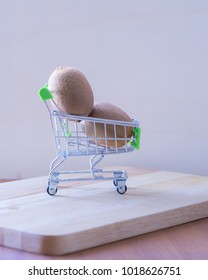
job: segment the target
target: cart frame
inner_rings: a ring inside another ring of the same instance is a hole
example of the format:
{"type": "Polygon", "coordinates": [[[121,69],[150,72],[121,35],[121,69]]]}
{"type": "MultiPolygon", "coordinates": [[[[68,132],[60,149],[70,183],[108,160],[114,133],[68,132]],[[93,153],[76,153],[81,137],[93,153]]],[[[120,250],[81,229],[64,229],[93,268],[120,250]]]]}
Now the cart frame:
{"type": "Polygon", "coordinates": [[[47,190],[49,195],[55,195],[57,192],[58,186],[60,182],[64,182],[82,180],[112,180],[119,194],[124,194],[127,190],[126,181],[128,177],[126,170],[112,170],[110,171],[97,168],[97,164],[103,159],[105,155],[130,152],[139,149],[140,145],[140,131],[139,122],[134,119],[130,122],[125,122],[121,121],[71,115],[60,112],[59,108],[53,98],[52,94],[49,90],[47,84],[39,90],[39,96],[45,104],[49,112],[57,155],[51,163],[50,168],[47,190]],[[66,159],[72,156],[90,156],[89,162],[90,168],[85,171],[81,170],[69,171],[60,171],[59,168],[66,159]],[[94,129],[94,136],[86,134],[86,122],[91,124],[94,129]],[[101,138],[96,135],[96,131],[97,125],[103,125],[104,134],[101,138]],[[124,133],[125,137],[118,137],[116,132],[117,126],[122,126],[124,129],[124,133]],[[110,138],[107,134],[107,126],[110,125],[114,128],[114,136],[110,138]],[[130,127],[132,128],[132,134],[131,139],[127,137],[126,129],[130,127]],[[108,148],[108,141],[115,141],[115,148],[108,148]],[[121,147],[117,145],[118,141],[124,141],[124,145],[121,147]],[[99,144],[100,140],[105,141],[104,145],[99,144]]]}

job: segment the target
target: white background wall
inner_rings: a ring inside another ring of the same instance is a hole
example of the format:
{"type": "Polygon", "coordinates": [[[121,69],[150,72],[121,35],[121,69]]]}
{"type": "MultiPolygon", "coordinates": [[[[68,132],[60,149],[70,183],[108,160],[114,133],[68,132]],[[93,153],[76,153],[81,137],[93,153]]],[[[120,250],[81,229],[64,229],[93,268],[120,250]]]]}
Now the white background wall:
{"type": "MultiPolygon", "coordinates": [[[[51,161],[55,155],[52,133],[46,108],[37,95],[38,89],[46,83],[51,73],[57,66],[64,65],[77,67],[85,74],[93,89],[96,101],[107,101],[115,104],[140,121],[142,129],[141,151],[123,155],[106,157],[104,165],[120,164],[208,175],[208,78],[208,1],[204,0],[92,0],[38,0],[34,1],[22,0],[1,0],[0,5],[0,78],[1,95],[0,128],[1,137],[0,148],[0,178],[23,178],[46,175],[51,161]]],[[[73,168],[85,168],[87,158],[72,159],[73,168]]]]}

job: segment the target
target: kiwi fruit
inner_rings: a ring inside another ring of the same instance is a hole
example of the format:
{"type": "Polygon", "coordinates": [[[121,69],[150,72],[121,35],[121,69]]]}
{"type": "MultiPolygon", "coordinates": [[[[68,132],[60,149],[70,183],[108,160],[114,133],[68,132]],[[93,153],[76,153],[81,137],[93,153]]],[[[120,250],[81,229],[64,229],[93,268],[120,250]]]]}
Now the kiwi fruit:
{"type": "Polygon", "coordinates": [[[71,67],[59,67],[50,75],[48,83],[48,87],[52,94],[53,94],[54,100],[58,106],[61,112],[74,115],[87,116],[89,115],[93,108],[94,100],[93,92],[91,87],[85,76],[78,69],[71,67]]]}
{"type": "MultiPolygon", "coordinates": [[[[110,148],[118,148],[123,146],[127,144],[127,141],[123,138],[131,138],[132,134],[132,127],[130,126],[116,125],[114,130],[114,124],[106,124],[106,128],[103,123],[96,122],[95,124],[89,121],[82,121],[81,124],[83,130],[88,137],[92,137],[91,141],[95,142],[102,146],[106,146],[110,148]],[[115,138],[113,139],[103,139],[107,137],[108,138],[115,138]]],[[[92,111],[89,115],[89,117],[105,119],[111,120],[115,120],[127,122],[131,122],[132,120],[123,110],[116,106],[109,103],[104,102],[95,104],[92,111]]]]}

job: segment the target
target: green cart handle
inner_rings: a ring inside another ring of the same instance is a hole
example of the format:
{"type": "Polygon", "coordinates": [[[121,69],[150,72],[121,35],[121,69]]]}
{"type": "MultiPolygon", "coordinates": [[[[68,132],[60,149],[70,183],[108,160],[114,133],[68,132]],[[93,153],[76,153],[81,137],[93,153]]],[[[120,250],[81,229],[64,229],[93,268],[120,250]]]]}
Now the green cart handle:
{"type": "Polygon", "coordinates": [[[41,99],[44,101],[51,99],[53,99],[53,95],[52,94],[49,90],[48,88],[48,84],[47,83],[44,87],[40,88],[39,92],[38,93],[41,99]]]}
{"type": "Polygon", "coordinates": [[[137,150],[139,150],[140,146],[140,141],[141,129],[138,127],[134,127],[133,129],[134,137],[135,139],[130,141],[131,146],[135,148],[137,150]]]}

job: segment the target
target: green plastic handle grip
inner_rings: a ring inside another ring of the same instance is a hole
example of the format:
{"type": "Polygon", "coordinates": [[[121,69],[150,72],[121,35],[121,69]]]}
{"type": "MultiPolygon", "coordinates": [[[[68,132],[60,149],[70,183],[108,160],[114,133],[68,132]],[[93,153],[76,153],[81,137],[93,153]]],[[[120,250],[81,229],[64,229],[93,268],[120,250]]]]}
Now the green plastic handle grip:
{"type": "Polygon", "coordinates": [[[47,83],[44,87],[40,88],[38,93],[41,99],[44,101],[48,100],[53,98],[53,96],[51,92],[50,92],[48,88],[48,84],[47,83]]]}
{"type": "Polygon", "coordinates": [[[137,150],[139,150],[140,146],[140,141],[141,129],[139,127],[135,127],[134,129],[134,133],[135,137],[134,141],[130,141],[131,146],[132,146],[137,150]]]}

